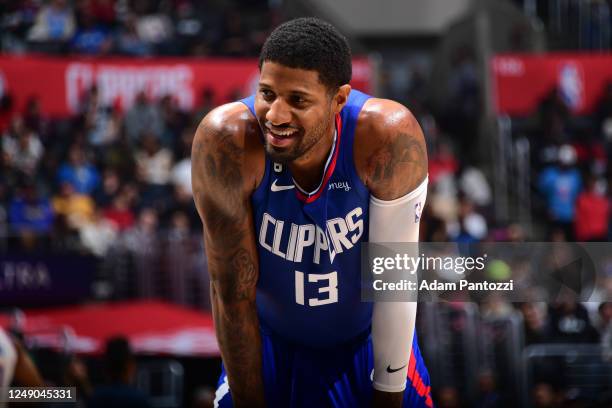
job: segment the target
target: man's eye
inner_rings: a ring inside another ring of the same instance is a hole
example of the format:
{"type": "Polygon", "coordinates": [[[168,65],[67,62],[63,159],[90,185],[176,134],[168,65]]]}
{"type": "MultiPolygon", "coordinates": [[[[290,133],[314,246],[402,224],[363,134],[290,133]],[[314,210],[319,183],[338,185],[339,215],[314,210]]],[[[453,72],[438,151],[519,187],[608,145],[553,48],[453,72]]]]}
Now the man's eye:
{"type": "Polygon", "coordinates": [[[260,92],[264,99],[269,99],[273,98],[273,92],[270,92],[272,91],[265,89],[261,89],[260,92]]]}

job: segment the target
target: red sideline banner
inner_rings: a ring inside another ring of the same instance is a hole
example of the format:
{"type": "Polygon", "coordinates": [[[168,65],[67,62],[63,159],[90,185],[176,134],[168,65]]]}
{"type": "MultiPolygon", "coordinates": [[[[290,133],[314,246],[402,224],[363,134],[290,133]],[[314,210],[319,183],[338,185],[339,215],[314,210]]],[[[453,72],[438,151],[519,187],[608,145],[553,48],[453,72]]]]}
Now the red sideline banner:
{"type": "MultiPolygon", "coordinates": [[[[22,111],[28,98],[36,95],[40,100],[42,111],[48,115],[58,117],[71,115],[79,111],[79,104],[84,93],[94,85],[98,87],[103,104],[117,106],[124,110],[131,106],[138,92],[144,90],[150,98],[156,99],[166,95],[172,95],[183,110],[192,110],[198,107],[204,89],[211,88],[215,95],[215,103],[228,102],[233,95],[245,96],[254,92],[258,78],[257,59],[198,59],[194,58],[174,59],[161,58],[155,59],[130,59],[126,58],[80,59],[53,58],[40,56],[0,56],[0,96],[7,93],[12,96],[17,110],[22,111]]],[[[372,92],[373,67],[366,58],[358,58],[353,61],[353,86],[365,92],[372,92]]]]}
{"type": "MultiPolygon", "coordinates": [[[[157,301],[140,300],[109,303],[102,303],[55,308],[27,310],[22,318],[20,330],[25,336],[26,340],[38,346],[68,353],[87,354],[99,354],[104,352],[105,341],[110,337],[120,335],[127,336],[136,354],[149,354],[200,357],[218,357],[220,353],[215,334],[212,315],[208,312],[188,309],[178,305],[157,301]]],[[[8,329],[13,322],[8,316],[0,314],[0,328],[8,329]]]]}
{"type": "Polygon", "coordinates": [[[558,87],[562,96],[575,114],[589,114],[595,109],[607,82],[612,82],[612,55],[582,54],[548,54],[536,55],[514,54],[506,54],[494,57],[492,65],[496,108],[498,113],[520,116],[528,115],[536,111],[540,102],[554,87],[558,87]]]}

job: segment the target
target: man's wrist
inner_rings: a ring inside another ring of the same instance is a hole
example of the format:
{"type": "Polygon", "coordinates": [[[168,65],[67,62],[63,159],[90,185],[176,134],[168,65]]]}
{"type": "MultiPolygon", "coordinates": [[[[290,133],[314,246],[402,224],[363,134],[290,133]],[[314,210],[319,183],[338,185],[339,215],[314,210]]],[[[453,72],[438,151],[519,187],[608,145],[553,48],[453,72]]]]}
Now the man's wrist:
{"type": "Polygon", "coordinates": [[[400,393],[404,391],[406,387],[406,381],[402,384],[390,385],[382,384],[375,381],[373,383],[373,388],[378,391],[382,392],[391,393],[400,393]]]}
{"type": "Polygon", "coordinates": [[[403,392],[386,392],[375,389],[373,391],[372,405],[371,403],[372,408],[380,408],[378,407],[392,408],[396,407],[399,408],[402,406],[403,398],[403,392]]]}

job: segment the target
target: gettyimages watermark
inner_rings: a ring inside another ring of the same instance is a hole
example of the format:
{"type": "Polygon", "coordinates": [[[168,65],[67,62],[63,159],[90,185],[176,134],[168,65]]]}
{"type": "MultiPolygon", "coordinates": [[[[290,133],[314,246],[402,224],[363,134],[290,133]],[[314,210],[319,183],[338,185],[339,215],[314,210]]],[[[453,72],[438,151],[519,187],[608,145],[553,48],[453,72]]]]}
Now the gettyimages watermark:
{"type": "Polygon", "coordinates": [[[499,296],[510,302],[552,302],[570,297],[577,301],[599,302],[612,300],[612,243],[537,242],[523,243],[420,243],[366,243],[362,245],[362,301],[428,301],[479,302],[499,296]]]}

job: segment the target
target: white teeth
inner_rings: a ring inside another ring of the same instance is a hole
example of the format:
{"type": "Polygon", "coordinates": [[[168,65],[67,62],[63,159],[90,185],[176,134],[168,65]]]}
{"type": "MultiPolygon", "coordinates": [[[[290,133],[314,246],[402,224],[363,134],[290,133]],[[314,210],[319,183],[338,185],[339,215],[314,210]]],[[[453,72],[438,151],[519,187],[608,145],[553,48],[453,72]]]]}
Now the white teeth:
{"type": "Polygon", "coordinates": [[[294,129],[290,129],[279,132],[275,131],[272,131],[272,130],[268,128],[268,129],[273,135],[280,136],[284,137],[289,136],[297,132],[298,131],[294,129]]]}

